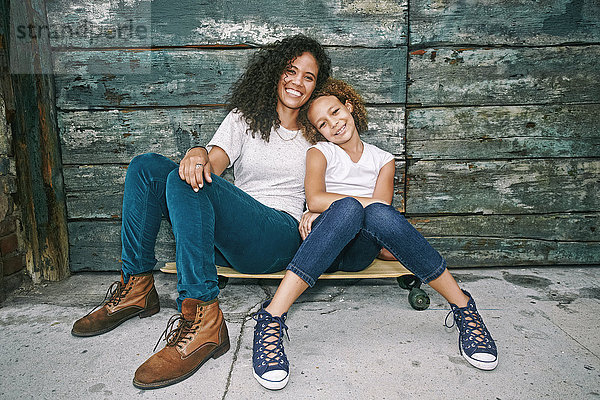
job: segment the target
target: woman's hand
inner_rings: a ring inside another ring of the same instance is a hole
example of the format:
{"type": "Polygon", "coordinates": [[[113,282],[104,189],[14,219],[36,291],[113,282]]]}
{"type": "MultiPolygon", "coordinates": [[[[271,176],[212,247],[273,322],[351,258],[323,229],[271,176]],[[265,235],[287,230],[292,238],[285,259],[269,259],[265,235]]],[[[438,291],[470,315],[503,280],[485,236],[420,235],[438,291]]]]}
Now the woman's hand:
{"type": "Polygon", "coordinates": [[[313,213],[309,211],[303,214],[299,224],[299,231],[303,240],[305,240],[308,235],[311,231],[312,227],[312,224],[316,218],[321,214],[319,213],[313,213]]]}
{"type": "Polygon", "coordinates": [[[199,188],[202,188],[205,180],[210,183],[212,182],[211,176],[212,166],[208,156],[208,153],[206,149],[202,147],[197,147],[189,150],[181,161],[179,167],[179,175],[181,179],[186,181],[193,189],[194,191],[198,192],[199,188]]]}

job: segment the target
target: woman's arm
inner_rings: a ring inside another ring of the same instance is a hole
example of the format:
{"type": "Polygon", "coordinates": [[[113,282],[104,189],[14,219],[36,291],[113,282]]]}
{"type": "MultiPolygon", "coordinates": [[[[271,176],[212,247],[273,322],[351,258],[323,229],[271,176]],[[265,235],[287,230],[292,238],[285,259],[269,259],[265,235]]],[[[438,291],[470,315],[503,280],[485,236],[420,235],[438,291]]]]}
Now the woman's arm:
{"type": "MultiPolygon", "coordinates": [[[[377,202],[390,204],[393,193],[393,169],[392,172],[392,187],[389,191],[389,199],[376,197],[371,198],[345,195],[326,192],[325,178],[325,174],[327,163],[325,156],[318,149],[312,148],[307,151],[305,183],[305,192],[308,209],[312,212],[316,213],[320,213],[326,210],[335,201],[345,197],[352,197],[356,199],[365,207],[370,204],[377,202]]],[[[382,196],[385,194],[382,189],[378,196],[382,196]]],[[[383,169],[387,167],[389,163],[384,166],[380,172],[380,177],[383,169]]],[[[376,193],[379,183],[379,176],[376,186],[376,193]]]]}
{"type": "Polygon", "coordinates": [[[221,147],[217,146],[213,146],[208,154],[213,173],[220,176],[225,170],[229,164],[230,160],[227,154],[221,147]]]}

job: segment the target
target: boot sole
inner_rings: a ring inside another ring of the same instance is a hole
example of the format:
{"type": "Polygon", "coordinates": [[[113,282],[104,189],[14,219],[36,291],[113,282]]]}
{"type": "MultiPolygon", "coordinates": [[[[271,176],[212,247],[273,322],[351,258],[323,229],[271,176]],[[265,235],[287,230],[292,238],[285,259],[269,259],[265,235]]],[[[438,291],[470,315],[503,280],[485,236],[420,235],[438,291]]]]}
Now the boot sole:
{"type": "Polygon", "coordinates": [[[146,310],[143,309],[138,312],[131,315],[106,328],[98,331],[90,332],[78,332],[71,330],[71,335],[78,337],[88,337],[97,336],[108,332],[116,328],[124,322],[139,315],[140,319],[152,316],[160,311],[160,304],[157,307],[146,310]]]}
{"type": "Polygon", "coordinates": [[[227,342],[217,347],[200,363],[191,371],[179,377],[163,381],[152,383],[145,383],[137,381],[133,378],[133,386],[139,389],[146,390],[157,389],[166,387],[180,382],[190,377],[196,372],[211,358],[216,359],[225,354],[230,348],[230,343],[228,340],[227,342]]]}

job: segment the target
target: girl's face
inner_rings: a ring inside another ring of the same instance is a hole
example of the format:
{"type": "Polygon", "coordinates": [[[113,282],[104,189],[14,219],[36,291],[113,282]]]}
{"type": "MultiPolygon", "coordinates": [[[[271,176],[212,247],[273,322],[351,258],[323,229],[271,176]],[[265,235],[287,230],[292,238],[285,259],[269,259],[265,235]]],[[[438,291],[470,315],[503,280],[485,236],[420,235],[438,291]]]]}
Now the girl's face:
{"type": "Polygon", "coordinates": [[[306,52],[291,61],[290,65],[286,68],[280,78],[277,86],[278,108],[282,106],[287,108],[296,110],[306,103],[315,89],[318,72],[318,64],[314,56],[310,52],[306,52]]]}
{"type": "Polygon", "coordinates": [[[348,142],[353,136],[358,134],[352,114],[353,108],[351,103],[342,104],[337,97],[331,95],[320,97],[313,101],[308,111],[308,118],[312,125],[329,141],[339,145],[348,142]]]}

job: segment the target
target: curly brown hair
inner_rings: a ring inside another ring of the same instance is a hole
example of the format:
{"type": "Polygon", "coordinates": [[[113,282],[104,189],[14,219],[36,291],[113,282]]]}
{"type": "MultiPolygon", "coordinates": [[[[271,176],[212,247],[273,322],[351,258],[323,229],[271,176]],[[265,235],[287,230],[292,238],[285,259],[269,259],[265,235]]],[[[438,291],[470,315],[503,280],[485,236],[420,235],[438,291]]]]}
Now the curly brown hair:
{"type": "Polygon", "coordinates": [[[314,144],[319,141],[327,141],[310,122],[308,118],[308,111],[315,100],[320,97],[327,96],[335,96],[343,104],[350,102],[353,107],[352,115],[355,123],[356,128],[359,134],[368,129],[368,120],[364,102],[362,98],[351,85],[341,80],[329,78],[321,90],[313,92],[313,95],[306,104],[302,106],[298,118],[303,134],[310,143],[314,144]]]}
{"type": "Polygon", "coordinates": [[[268,142],[270,137],[271,127],[277,129],[281,122],[276,110],[277,102],[277,84],[285,69],[289,67],[293,60],[306,52],[311,53],[317,61],[318,67],[318,74],[314,92],[318,91],[324,84],[331,74],[331,60],[320,43],[316,40],[301,34],[297,34],[265,46],[258,51],[250,58],[245,72],[231,88],[227,106],[229,111],[236,109],[242,113],[246,122],[249,126],[248,130],[254,138],[256,132],[260,133],[262,139],[268,142]]]}

